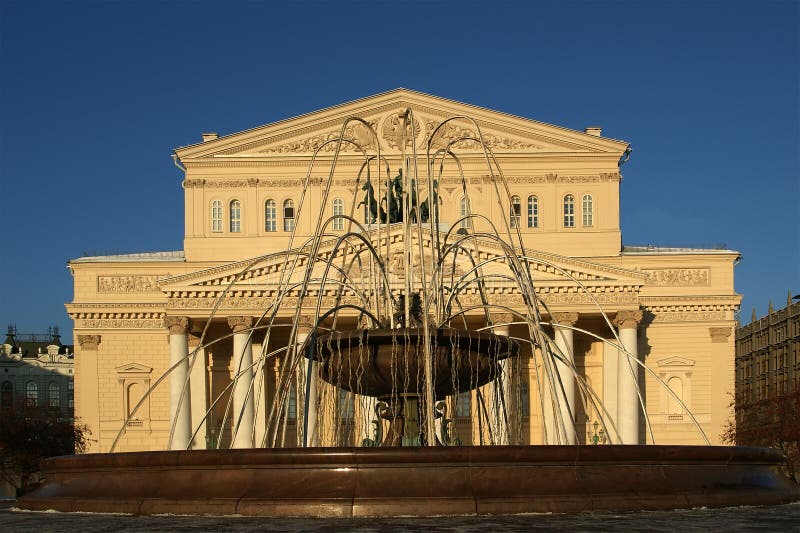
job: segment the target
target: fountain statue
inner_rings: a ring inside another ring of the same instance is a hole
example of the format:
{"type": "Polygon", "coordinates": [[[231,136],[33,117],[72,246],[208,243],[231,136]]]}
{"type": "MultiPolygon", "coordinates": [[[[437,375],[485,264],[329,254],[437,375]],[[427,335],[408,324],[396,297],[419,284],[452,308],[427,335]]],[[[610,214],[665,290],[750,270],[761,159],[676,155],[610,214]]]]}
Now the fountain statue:
{"type": "MultiPolygon", "coordinates": [[[[504,176],[476,121],[464,116],[443,121],[423,141],[425,154],[419,154],[412,109],[406,109],[394,119],[398,155],[383,155],[371,123],[353,116],[342,125],[341,134],[316,149],[296,214],[315,220],[314,239],[299,243],[292,232],[288,251],[249,261],[229,285],[253,276],[268,263],[274,266],[275,299],[246,330],[251,339],[259,335],[261,351],[253,358],[242,344],[235,344],[236,378],[210,401],[202,424],[192,427],[185,407],[189,378],[199,350],[213,345],[202,333],[199,345],[151,386],[151,392],[168,382],[179,400],[171,420],[170,451],[78,456],[52,459],[46,485],[19,503],[24,508],[146,513],[171,512],[271,515],[337,516],[649,509],[707,505],[732,505],[790,501],[799,493],[775,472],[781,456],[771,450],[697,446],[638,446],[640,440],[654,441],[637,375],[645,371],[676,401],[702,436],[702,429],[678,396],[628,350],[599,304],[596,309],[609,328],[607,338],[558,322],[537,291],[531,256],[513,214],[496,227],[487,211],[509,212],[511,195],[504,176]],[[615,348],[635,398],[613,416],[580,372],[560,336],[568,329],[592,335],[615,348]],[[363,162],[352,178],[352,211],[329,216],[325,210],[343,145],[363,153],[363,162]],[[485,157],[488,186],[480,198],[472,197],[457,152],[462,143],[480,147],[485,157]],[[439,183],[445,170],[457,178],[465,198],[460,219],[448,225],[440,219],[439,183]],[[544,446],[526,446],[520,428],[527,399],[538,400],[544,446]],[[330,155],[317,212],[305,214],[309,186],[322,151],[330,155]],[[459,410],[459,402],[466,402],[478,425],[474,434],[459,436],[450,414],[459,410]],[[518,377],[521,357],[531,357],[536,391],[529,391],[518,377]],[[220,432],[207,435],[211,450],[188,450],[213,417],[220,432]],[[280,367],[271,394],[264,394],[262,376],[265,368],[280,367]],[[578,407],[594,422],[594,436],[584,436],[578,422],[578,407]],[[647,437],[639,437],[640,412],[647,437]],[[444,136],[448,128],[466,134],[444,136]],[[485,254],[487,245],[502,253],[485,254]]],[[[594,301],[583,282],[549,263],[594,301]]]]}

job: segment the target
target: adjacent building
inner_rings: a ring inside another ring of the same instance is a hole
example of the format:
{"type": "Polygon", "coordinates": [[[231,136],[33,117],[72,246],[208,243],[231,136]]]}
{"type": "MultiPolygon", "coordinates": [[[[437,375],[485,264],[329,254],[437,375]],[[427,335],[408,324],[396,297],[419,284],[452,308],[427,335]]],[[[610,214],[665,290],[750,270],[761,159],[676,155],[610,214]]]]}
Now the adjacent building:
{"type": "Polygon", "coordinates": [[[771,302],[768,315],[758,319],[754,309],[751,323],[736,329],[736,360],[735,411],[737,444],[774,446],[781,447],[780,440],[794,440],[794,454],[798,453],[797,447],[800,436],[800,295],[793,298],[789,292],[784,308],[775,311],[771,302]]]}
{"type": "Polygon", "coordinates": [[[18,333],[15,326],[9,326],[4,343],[0,347],[0,408],[12,408],[15,404],[24,403],[29,405],[59,409],[68,417],[72,417],[74,408],[74,369],[73,346],[62,344],[58,327],[50,327],[46,333],[18,333]]]}
{"type": "MultiPolygon", "coordinates": [[[[687,405],[711,442],[717,443],[728,414],[728,398],[734,389],[734,316],[741,299],[734,291],[733,272],[739,253],[729,250],[624,245],[620,222],[621,166],[629,154],[629,143],[604,137],[598,126],[577,131],[408,90],[399,89],[231,135],[202,134],[202,142],[174,150],[184,192],[184,245],[177,251],[79,258],[68,262],[74,279],[74,298],[66,307],[74,322],[76,345],[76,414],[91,427],[94,451],[107,452],[126,423],[116,450],[164,449],[170,433],[171,400],[166,384],[145,395],[170,365],[170,351],[194,348],[205,330],[205,346],[191,370],[191,418],[201,430],[187,446],[204,449],[209,438],[231,430],[208,401],[229,386],[235,368],[234,347],[248,342],[245,332],[275,298],[276,280],[284,260],[268,254],[287,250],[293,229],[297,243],[313,236],[324,187],[331,185],[324,211],[361,215],[355,177],[365,160],[355,144],[379,150],[394,173],[401,164],[401,113],[413,109],[412,128],[420,150],[439,124],[451,116],[470,116],[477,122],[439,129],[440,141],[477,135],[477,124],[509,182],[510,194],[505,206],[481,199],[491,197],[494,185],[486,169],[486,157],[478,142],[460,142],[457,146],[472,206],[498,225],[507,221],[520,231],[536,271],[537,292],[551,312],[545,319],[578,329],[564,329],[563,343],[580,374],[600,396],[611,417],[636,399],[636,392],[624,384],[617,351],[605,343],[614,327],[628,350],[645,363],[649,371],[639,376],[648,415],[638,412],[638,427],[623,439],[628,443],[703,443],[703,439],[680,403],[687,405]],[[342,133],[353,142],[337,153],[333,142],[348,117],[360,117],[378,134],[377,142],[361,123],[350,122],[342,133]],[[312,156],[320,147],[307,191],[302,195],[312,156]],[[334,156],[339,160],[335,176],[323,171],[334,156]],[[237,274],[258,261],[258,268],[242,279],[237,274]],[[609,325],[594,303],[599,303],[613,322],[609,325]],[[212,414],[202,423],[207,408],[212,414]]],[[[537,371],[530,353],[524,353],[518,376],[525,392],[521,442],[542,443],[543,420],[535,382],[537,371]]],[[[438,183],[443,226],[457,224],[468,208],[458,169],[448,167],[438,183]]],[[[581,442],[595,442],[597,417],[582,411],[577,400],[574,420],[581,442]]],[[[280,361],[257,370],[261,406],[269,404],[280,361]]],[[[462,443],[475,439],[474,404],[457,408],[462,443]]],[[[255,354],[268,342],[270,350],[286,340],[277,335],[266,339],[257,335],[249,341],[255,354]]],[[[497,285],[491,297],[521,307],[520,296],[497,285]]],[[[390,274],[400,281],[405,275],[402,261],[389,261],[390,274]]],[[[482,312],[466,315],[468,327],[484,326],[482,312]]],[[[487,242],[480,252],[488,259],[503,252],[487,242]]],[[[278,320],[291,323],[293,308],[278,311],[278,320]]],[[[316,317],[309,307],[300,319],[306,326],[316,317]]],[[[369,425],[365,419],[356,422],[356,435],[369,425]]],[[[330,232],[343,232],[343,225],[332,224],[330,232]]],[[[403,238],[391,229],[386,239],[403,238]]],[[[511,335],[528,334],[511,326],[511,335]]]]}

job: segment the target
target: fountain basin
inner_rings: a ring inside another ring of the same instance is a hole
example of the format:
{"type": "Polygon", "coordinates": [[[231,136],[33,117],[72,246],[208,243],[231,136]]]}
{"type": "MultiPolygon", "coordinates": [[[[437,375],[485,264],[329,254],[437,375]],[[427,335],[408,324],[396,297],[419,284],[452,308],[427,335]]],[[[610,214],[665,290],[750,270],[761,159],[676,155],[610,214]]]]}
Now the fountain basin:
{"type": "MultiPolygon", "coordinates": [[[[336,332],[320,336],[317,341],[315,357],[320,363],[320,377],[330,383],[354,393],[380,398],[405,394],[423,394],[425,389],[424,354],[424,332],[422,328],[401,328],[336,332]]],[[[501,373],[499,361],[517,354],[520,346],[512,339],[490,333],[444,328],[430,328],[429,333],[433,367],[433,386],[435,399],[440,400],[447,396],[474,389],[496,379],[501,373]]]]}
{"type": "Polygon", "coordinates": [[[617,511],[779,504],[800,500],[798,486],[777,473],[784,459],[775,449],[704,446],[600,446],[525,446],[394,448],[328,448],[174,451],[76,455],[49,459],[45,464],[46,484],[17,502],[21,509],[146,514],[162,513],[269,516],[304,516],[315,517],[472,515],[539,512],[617,511]]]}

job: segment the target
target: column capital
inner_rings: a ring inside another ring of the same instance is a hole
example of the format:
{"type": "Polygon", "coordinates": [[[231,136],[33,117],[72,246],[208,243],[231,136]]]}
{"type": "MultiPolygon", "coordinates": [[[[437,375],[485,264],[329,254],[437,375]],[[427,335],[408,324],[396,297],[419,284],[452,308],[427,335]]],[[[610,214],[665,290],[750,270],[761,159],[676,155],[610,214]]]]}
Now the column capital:
{"type": "Polygon", "coordinates": [[[710,327],[709,332],[712,342],[719,343],[726,342],[732,331],[732,327],[710,327]]]}
{"type": "Polygon", "coordinates": [[[574,327],[577,322],[579,317],[579,313],[575,312],[553,312],[551,319],[554,324],[562,325],[572,327],[574,327]]]}
{"type": "Polygon", "coordinates": [[[297,325],[300,330],[304,329],[308,331],[315,326],[316,322],[311,315],[300,315],[299,320],[297,325]]]}
{"type": "Polygon", "coordinates": [[[617,312],[612,322],[621,329],[636,329],[639,323],[643,319],[643,314],[641,310],[623,310],[617,312]]]}
{"type": "Polygon", "coordinates": [[[80,347],[84,350],[97,350],[99,345],[101,342],[101,335],[78,335],[77,338],[80,347]]]}
{"type": "Polygon", "coordinates": [[[514,321],[516,317],[511,313],[504,313],[492,313],[491,318],[492,316],[493,322],[506,325],[514,321]]]}
{"type": "Polygon", "coordinates": [[[234,333],[238,333],[245,330],[252,328],[254,321],[253,317],[249,316],[230,316],[227,320],[229,326],[234,333]]]}
{"type": "Polygon", "coordinates": [[[164,326],[168,329],[170,334],[179,335],[187,334],[191,324],[189,317],[171,316],[166,316],[164,319],[164,326]]]}

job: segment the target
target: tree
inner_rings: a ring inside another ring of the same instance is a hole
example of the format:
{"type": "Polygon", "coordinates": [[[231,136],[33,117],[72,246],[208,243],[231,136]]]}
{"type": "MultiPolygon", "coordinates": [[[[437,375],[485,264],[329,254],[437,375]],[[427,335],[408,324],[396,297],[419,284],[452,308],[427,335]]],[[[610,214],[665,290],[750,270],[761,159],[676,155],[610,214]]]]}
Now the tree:
{"type": "Polygon", "coordinates": [[[89,430],[86,425],[65,416],[60,410],[41,406],[28,405],[24,402],[18,402],[12,407],[0,409],[0,477],[15,487],[18,495],[22,495],[36,488],[42,481],[41,465],[46,457],[84,452],[86,448],[89,430]]]}
{"type": "Polygon", "coordinates": [[[736,407],[736,422],[729,421],[725,428],[721,437],[723,441],[732,444],[750,446],[772,447],[782,452],[786,460],[785,471],[790,478],[797,481],[800,467],[800,389],[790,393],[781,395],[770,395],[768,398],[745,404],[741,402],[736,407]]]}

